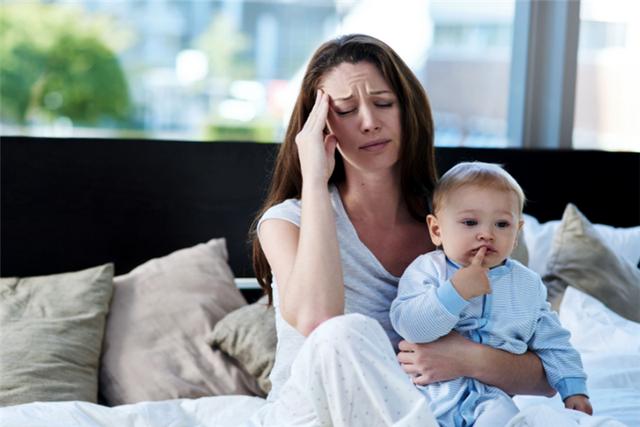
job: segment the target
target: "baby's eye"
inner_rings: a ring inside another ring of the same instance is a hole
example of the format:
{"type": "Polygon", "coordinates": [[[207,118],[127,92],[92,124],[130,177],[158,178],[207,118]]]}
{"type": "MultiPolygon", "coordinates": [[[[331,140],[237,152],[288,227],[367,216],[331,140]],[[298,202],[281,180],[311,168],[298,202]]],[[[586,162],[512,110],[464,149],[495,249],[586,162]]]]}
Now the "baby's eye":
{"type": "Polygon", "coordinates": [[[469,227],[474,226],[478,224],[479,223],[475,220],[467,219],[469,220],[465,220],[461,221],[462,224],[469,227]]]}
{"type": "Polygon", "coordinates": [[[506,228],[508,228],[510,225],[511,224],[507,221],[498,221],[496,224],[497,227],[501,229],[506,228]]]}

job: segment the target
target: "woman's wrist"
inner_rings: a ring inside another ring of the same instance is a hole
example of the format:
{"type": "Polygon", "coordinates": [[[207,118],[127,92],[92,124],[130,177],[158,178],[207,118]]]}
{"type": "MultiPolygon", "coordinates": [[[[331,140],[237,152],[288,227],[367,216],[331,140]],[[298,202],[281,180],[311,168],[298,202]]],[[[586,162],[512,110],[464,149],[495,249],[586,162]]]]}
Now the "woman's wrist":
{"type": "Polygon", "coordinates": [[[326,179],[319,177],[311,177],[307,178],[303,178],[302,185],[302,193],[317,194],[317,192],[328,191],[328,182],[326,179]]]}
{"type": "Polygon", "coordinates": [[[486,353],[487,346],[475,342],[471,340],[466,340],[465,348],[463,352],[460,353],[464,355],[460,359],[459,363],[460,363],[459,369],[461,370],[462,376],[477,379],[480,373],[484,371],[484,365],[486,361],[486,353]]]}

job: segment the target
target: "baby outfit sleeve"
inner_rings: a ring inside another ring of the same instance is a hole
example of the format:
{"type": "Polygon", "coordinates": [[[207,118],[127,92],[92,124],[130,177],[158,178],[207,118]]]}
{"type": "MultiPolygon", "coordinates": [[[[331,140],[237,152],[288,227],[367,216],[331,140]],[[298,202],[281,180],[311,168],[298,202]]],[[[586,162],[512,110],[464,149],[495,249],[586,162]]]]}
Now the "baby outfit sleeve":
{"type": "Polygon", "coordinates": [[[540,279],[539,281],[540,291],[540,309],[535,331],[528,344],[529,348],[539,356],[543,364],[550,385],[559,392],[563,400],[571,396],[580,394],[587,396],[586,377],[582,364],[580,355],[569,342],[570,334],[561,324],[556,313],[551,310],[550,305],[546,300],[546,288],[540,279]]]}
{"type": "Polygon", "coordinates": [[[418,257],[406,270],[399,281],[398,293],[391,306],[390,315],[392,326],[404,339],[414,343],[425,343],[434,341],[450,332],[458,322],[462,311],[470,302],[463,299],[446,277],[446,261],[443,255],[430,253],[418,257]]]}

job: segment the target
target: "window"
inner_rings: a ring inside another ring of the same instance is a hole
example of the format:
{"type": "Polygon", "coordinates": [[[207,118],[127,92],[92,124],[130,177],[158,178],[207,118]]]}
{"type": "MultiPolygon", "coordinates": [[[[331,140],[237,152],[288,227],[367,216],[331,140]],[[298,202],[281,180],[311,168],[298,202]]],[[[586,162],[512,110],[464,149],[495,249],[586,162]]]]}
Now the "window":
{"type": "Polygon", "coordinates": [[[3,59],[0,69],[2,105],[0,116],[3,134],[162,138],[183,139],[280,141],[308,57],[322,41],[339,34],[361,32],[377,36],[397,50],[426,86],[438,124],[436,143],[450,145],[504,145],[513,1],[493,1],[490,7],[478,7],[476,1],[422,1],[384,2],[365,0],[268,1],[134,0],[113,2],[106,0],[51,0],[39,2],[7,1],[2,4],[3,59]]]}
{"type": "Polygon", "coordinates": [[[3,134],[162,138],[183,139],[275,141],[282,130],[284,113],[291,89],[289,83],[303,66],[309,54],[334,28],[340,17],[350,10],[340,11],[333,1],[284,1],[122,0],[75,0],[23,1],[3,1],[0,18],[0,36],[3,41],[0,68],[2,106],[0,117],[3,134]]]}
{"type": "Polygon", "coordinates": [[[423,80],[434,112],[436,127],[436,141],[437,145],[462,146],[506,146],[507,116],[513,21],[515,1],[481,1],[468,0],[464,1],[440,1],[430,2],[429,13],[433,23],[433,42],[428,50],[423,80]]]}
{"type": "Polygon", "coordinates": [[[567,129],[559,144],[569,147],[640,151],[640,145],[635,141],[640,132],[640,55],[640,5],[622,1],[579,0],[580,19],[577,73],[571,70],[559,77],[565,61],[556,45],[578,38],[577,11],[570,26],[557,19],[567,11],[560,2],[518,2],[514,0],[399,0],[394,2],[373,0],[252,0],[5,0],[0,6],[0,134],[119,137],[189,140],[281,141],[308,56],[322,41],[340,34],[362,32],[378,37],[392,46],[412,68],[427,90],[436,120],[436,145],[505,147],[509,145],[560,146],[539,132],[541,115],[557,129],[567,129]],[[517,11],[527,8],[533,19],[514,26],[517,11]],[[556,95],[556,83],[576,89],[556,95]],[[522,32],[532,36],[533,43],[522,43],[522,32]],[[573,36],[560,40],[565,27],[573,36]],[[540,91],[540,82],[547,82],[547,92],[540,91]]]}
{"type": "Polygon", "coordinates": [[[580,7],[580,27],[573,144],[574,148],[640,151],[640,144],[637,139],[640,134],[640,46],[640,6],[634,2],[582,0],[580,7]]]}

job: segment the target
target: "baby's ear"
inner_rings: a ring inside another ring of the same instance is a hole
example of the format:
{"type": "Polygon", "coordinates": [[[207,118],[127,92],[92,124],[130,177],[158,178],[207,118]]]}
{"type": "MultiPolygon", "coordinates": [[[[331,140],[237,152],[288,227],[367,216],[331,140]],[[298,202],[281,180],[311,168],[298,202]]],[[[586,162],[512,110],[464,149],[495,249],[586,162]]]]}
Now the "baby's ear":
{"type": "Polygon", "coordinates": [[[523,230],[524,221],[522,218],[518,223],[518,229],[515,241],[514,242],[513,248],[515,249],[518,246],[520,239],[524,239],[523,234],[522,236],[523,230]]]}
{"type": "Polygon", "coordinates": [[[441,234],[439,225],[436,215],[428,214],[426,220],[429,231],[431,239],[434,245],[438,247],[442,244],[441,234]]]}

